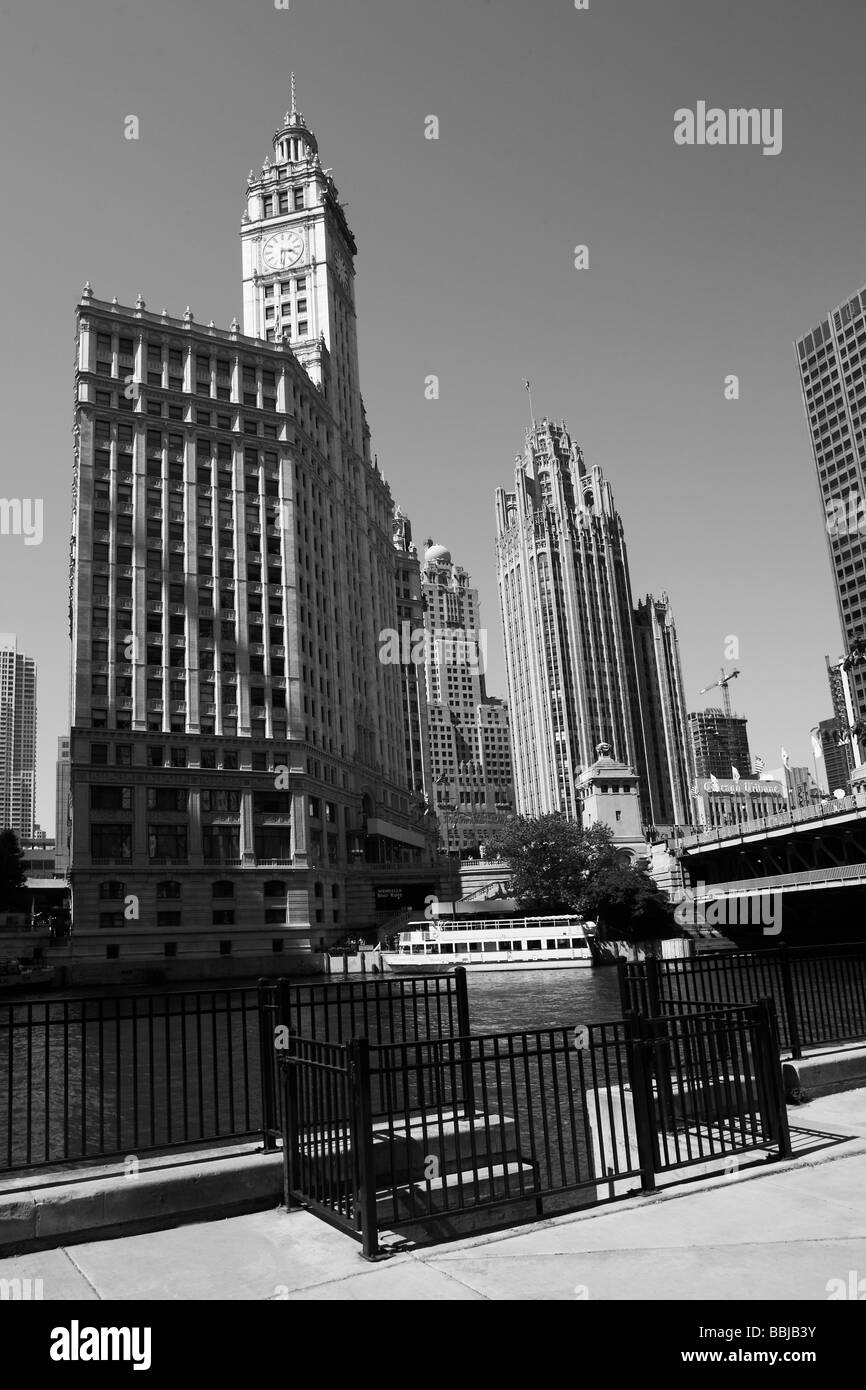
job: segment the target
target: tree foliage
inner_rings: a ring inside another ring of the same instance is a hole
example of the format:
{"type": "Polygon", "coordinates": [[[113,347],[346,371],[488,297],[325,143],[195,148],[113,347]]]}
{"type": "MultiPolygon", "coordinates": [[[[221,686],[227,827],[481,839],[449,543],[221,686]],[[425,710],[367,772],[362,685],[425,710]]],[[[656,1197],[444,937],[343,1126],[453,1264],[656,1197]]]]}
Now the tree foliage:
{"type": "Polygon", "coordinates": [[[26,878],[24,867],[24,857],[19,844],[18,838],[13,829],[5,829],[0,834],[0,910],[8,910],[14,906],[16,898],[20,891],[25,886],[26,878]]]}
{"type": "Polygon", "coordinates": [[[626,862],[614,844],[611,829],[600,824],[587,828],[556,813],[537,818],[513,817],[488,850],[509,862],[511,870],[511,891],[521,911],[531,915],[571,913],[595,921],[602,939],[641,940],[678,934],[667,899],[644,867],[626,862]]]}

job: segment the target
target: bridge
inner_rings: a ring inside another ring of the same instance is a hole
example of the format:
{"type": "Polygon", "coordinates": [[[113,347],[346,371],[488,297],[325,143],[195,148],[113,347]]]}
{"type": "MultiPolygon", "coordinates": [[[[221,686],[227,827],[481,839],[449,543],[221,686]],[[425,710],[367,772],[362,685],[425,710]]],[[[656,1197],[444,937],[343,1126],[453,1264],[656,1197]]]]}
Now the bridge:
{"type": "Polygon", "coordinates": [[[830,941],[863,936],[866,901],[866,788],[843,798],[738,824],[707,829],[669,841],[682,871],[684,884],[699,902],[739,899],[754,894],[784,894],[787,932],[813,934],[817,930],[830,941]]]}

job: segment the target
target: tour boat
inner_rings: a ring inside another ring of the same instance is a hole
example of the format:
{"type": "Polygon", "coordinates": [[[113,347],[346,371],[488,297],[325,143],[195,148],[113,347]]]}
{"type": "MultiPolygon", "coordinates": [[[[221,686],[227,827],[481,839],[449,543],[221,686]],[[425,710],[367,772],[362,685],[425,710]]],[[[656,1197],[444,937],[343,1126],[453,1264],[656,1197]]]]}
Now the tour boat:
{"type": "Polygon", "coordinates": [[[53,968],[36,965],[24,965],[16,958],[2,958],[0,962],[0,990],[10,991],[27,989],[51,984],[55,973],[53,968]]]}
{"type": "Polygon", "coordinates": [[[575,916],[543,916],[539,917],[441,919],[413,927],[400,933],[396,950],[380,949],[383,966],[397,973],[442,973],[459,965],[469,967],[473,973],[545,969],[592,968],[593,962],[585,928],[594,929],[594,924],[575,916]]]}

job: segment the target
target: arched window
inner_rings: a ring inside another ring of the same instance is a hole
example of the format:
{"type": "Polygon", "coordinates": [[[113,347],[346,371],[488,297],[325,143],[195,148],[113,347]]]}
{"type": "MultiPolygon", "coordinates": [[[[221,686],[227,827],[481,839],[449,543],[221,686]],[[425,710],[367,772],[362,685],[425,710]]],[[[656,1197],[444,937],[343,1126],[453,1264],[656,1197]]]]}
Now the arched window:
{"type": "Polygon", "coordinates": [[[314,885],[314,894],[317,899],[323,897],[323,884],[320,882],[316,882],[314,885]]]}
{"type": "Polygon", "coordinates": [[[269,898],[277,898],[284,897],[286,893],[286,883],[281,880],[269,880],[264,883],[264,897],[269,898]]]}
{"type": "Polygon", "coordinates": [[[100,884],[99,894],[100,900],[113,900],[126,898],[126,887],[125,883],[118,881],[105,881],[100,884]]]}
{"type": "Polygon", "coordinates": [[[164,900],[173,900],[180,899],[182,890],[181,883],[177,881],[168,880],[157,883],[157,899],[164,900]]]}
{"type": "Polygon", "coordinates": [[[234,898],[234,886],[233,882],[226,880],[220,880],[213,883],[212,896],[215,899],[234,898]]]}

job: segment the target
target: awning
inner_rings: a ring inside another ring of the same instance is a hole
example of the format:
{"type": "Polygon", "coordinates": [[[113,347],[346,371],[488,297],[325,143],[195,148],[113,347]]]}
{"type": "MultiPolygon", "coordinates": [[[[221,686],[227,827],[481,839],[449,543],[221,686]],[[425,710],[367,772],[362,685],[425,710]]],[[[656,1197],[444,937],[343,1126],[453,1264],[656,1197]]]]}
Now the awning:
{"type": "Polygon", "coordinates": [[[415,847],[424,848],[426,842],[423,836],[415,832],[387,821],[375,818],[367,818],[367,831],[368,835],[381,837],[405,843],[415,847]]]}

